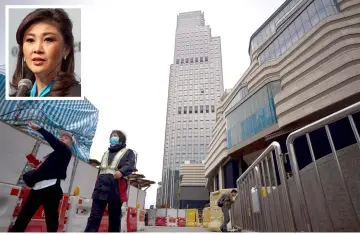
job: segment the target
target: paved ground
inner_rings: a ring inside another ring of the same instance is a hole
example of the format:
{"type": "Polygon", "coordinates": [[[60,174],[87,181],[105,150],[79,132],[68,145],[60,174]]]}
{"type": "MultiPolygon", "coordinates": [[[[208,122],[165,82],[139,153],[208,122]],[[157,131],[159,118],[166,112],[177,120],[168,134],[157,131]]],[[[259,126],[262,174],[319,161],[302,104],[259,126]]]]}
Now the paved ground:
{"type": "Polygon", "coordinates": [[[207,232],[209,231],[205,228],[199,227],[162,227],[146,226],[145,228],[145,232],[207,232]]]}

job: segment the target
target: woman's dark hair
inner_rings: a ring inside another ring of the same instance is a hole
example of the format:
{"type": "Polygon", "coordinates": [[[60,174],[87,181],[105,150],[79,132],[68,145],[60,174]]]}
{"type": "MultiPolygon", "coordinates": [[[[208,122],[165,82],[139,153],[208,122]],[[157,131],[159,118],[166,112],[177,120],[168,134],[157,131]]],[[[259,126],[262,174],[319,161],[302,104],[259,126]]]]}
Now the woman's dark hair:
{"type": "Polygon", "coordinates": [[[119,140],[119,142],[121,142],[125,144],[126,144],[126,137],[124,133],[122,131],[118,130],[113,130],[110,136],[111,138],[111,136],[114,132],[117,136],[118,134],[119,140]]]}
{"type": "Polygon", "coordinates": [[[67,96],[71,87],[79,83],[76,79],[74,71],[75,67],[74,52],[74,37],[72,31],[73,25],[67,13],[62,9],[37,9],[25,17],[18,28],[16,35],[16,39],[19,47],[19,52],[17,58],[17,63],[13,78],[11,85],[14,89],[18,89],[18,83],[24,76],[34,82],[36,77],[23,61],[24,54],[23,51],[23,41],[26,30],[35,23],[44,22],[54,23],[63,37],[65,47],[70,49],[70,52],[64,61],[62,61],[61,69],[56,78],[55,77],[56,82],[54,83],[48,96],[67,96]]]}

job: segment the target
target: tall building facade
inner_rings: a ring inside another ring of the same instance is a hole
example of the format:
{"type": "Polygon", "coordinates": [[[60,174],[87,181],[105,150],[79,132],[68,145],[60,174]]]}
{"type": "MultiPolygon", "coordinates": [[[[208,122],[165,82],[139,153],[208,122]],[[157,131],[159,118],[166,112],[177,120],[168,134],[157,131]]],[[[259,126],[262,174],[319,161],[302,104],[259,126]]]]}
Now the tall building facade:
{"type": "MultiPolygon", "coordinates": [[[[360,230],[353,198],[360,197],[359,165],[355,163],[360,154],[359,144],[355,137],[360,131],[360,111],[354,114],[348,111],[339,122],[332,118],[332,122],[325,127],[318,123],[318,128],[292,141],[295,157],[288,157],[289,135],[293,132],[360,101],[360,0],[286,0],[252,36],[249,45],[250,65],[232,90],[217,107],[217,119],[205,164],[205,175],[207,179],[207,187],[212,191],[238,187],[237,180],[241,175],[252,175],[253,169],[247,170],[272,142],[277,142],[280,146],[284,160],[278,161],[272,157],[267,169],[267,159],[259,167],[259,186],[269,186],[278,191],[286,183],[280,182],[280,174],[277,163],[283,163],[287,179],[288,192],[292,203],[291,209],[296,226],[296,231],[331,232],[360,230]],[[300,175],[302,192],[297,193],[294,177],[294,158],[300,175]],[[269,179],[264,182],[266,171],[270,174],[269,179]],[[304,221],[303,214],[310,217],[304,221]],[[331,202],[336,197],[336,202],[331,202]]],[[[271,224],[272,219],[264,219],[262,232],[288,232],[286,225],[282,227],[271,224]]],[[[242,221],[244,211],[240,208],[234,210],[233,226],[247,229],[247,224],[242,221]]],[[[272,207],[261,210],[265,216],[270,212],[283,209],[284,205],[280,203],[272,207]]],[[[236,206],[242,208],[245,202],[239,195],[236,206]]],[[[257,222],[258,215],[247,216],[248,220],[257,222]]],[[[285,220],[284,224],[292,223],[285,220]]]]}
{"type": "Polygon", "coordinates": [[[223,86],[222,67],[221,44],[220,37],[212,37],[211,32],[211,28],[205,24],[204,13],[200,11],[180,13],[177,18],[174,58],[173,62],[170,66],[167,113],[164,148],[164,152],[162,176],[162,183],[159,201],[163,204],[167,204],[173,207],[178,207],[179,183],[179,169],[182,162],[189,161],[192,163],[201,163],[206,155],[207,147],[211,138],[212,129],[215,123],[215,106],[222,96],[224,88],[223,86]]]}

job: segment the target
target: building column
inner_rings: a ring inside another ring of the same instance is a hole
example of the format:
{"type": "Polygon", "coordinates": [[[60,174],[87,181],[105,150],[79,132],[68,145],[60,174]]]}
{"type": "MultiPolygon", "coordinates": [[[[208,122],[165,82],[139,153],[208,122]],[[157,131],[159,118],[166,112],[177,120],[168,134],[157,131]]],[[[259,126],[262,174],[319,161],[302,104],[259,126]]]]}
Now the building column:
{"type": "Polygon", "coordinates": [[[224,185],[223,167],[221,166],[220,165],[218,174],[219,176],[219,190],[222,189],[223,189],[224,185]]]}

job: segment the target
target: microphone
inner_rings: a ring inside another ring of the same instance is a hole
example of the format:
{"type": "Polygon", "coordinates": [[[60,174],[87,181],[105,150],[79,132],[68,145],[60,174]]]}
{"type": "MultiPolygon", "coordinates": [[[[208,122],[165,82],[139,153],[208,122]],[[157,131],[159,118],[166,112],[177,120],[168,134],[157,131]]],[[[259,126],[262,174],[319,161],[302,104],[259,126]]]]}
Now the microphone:
{"type": "Polygon", "coordinates": [[[31,80],[24,78],[25,79],[21,79],[18,84],[18,91],[16,97],[24,97],[27,92],[31,89],[33,84],[32,84],[31,80]]]}

